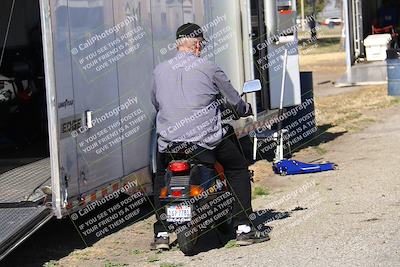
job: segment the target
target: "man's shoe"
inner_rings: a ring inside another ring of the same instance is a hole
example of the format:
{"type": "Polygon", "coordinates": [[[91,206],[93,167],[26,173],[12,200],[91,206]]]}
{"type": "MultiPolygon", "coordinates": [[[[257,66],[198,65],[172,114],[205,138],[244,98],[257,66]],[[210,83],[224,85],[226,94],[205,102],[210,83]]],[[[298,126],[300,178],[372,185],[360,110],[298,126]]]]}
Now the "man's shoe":
{"type": "Polygon", "coordinates": [[[269,235],[265,232],[262,232],[253,230],[248,233],[241,233],[237,234],[236,243],[237,245],[242,246],[252,245],[252,244],[264,242],[270,240],[270,239],[269,235]]]}
{"type": "Polygon", "coordinates": [[[170,243],[169,237],[155,237],[153,243],[151,243],[151,250],[169,250],[170,248],[169,241],[170,243]]]}

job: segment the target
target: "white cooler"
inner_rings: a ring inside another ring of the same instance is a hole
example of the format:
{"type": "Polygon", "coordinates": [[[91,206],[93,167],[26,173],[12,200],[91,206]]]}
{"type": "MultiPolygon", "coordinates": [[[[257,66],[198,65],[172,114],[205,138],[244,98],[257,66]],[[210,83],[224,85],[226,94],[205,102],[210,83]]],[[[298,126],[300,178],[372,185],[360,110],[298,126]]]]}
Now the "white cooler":
{"type": "Polygon", "coordinates": [[[392,39],[390,34],[373,34],[375,35],[370,35],[364,40],[364,44],[366,49],[366,53],[367,61],[379,61],[386,60],[387,56],[386,54],[386,50],[390,47],[390,42],[392,39]]]}

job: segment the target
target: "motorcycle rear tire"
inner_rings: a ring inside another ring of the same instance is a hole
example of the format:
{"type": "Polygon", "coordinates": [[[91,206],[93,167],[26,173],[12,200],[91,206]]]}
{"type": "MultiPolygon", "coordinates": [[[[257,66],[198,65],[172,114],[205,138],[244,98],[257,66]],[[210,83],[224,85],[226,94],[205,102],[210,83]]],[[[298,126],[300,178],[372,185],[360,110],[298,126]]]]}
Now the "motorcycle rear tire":
{"type": "Polygon", "coordinates": [[[187,256],[191,256],[195,254],[195,249],[197,242],[198,236],[198,232],[192,230],[196,227],[194,226],[193,226],[189,228],[186,228],[178,233],[177,234],[177,239],[179,246],[180,250],[187,256]]]}
{"type": "Polygon", "coordinates": [[[231,217],[232,216],[225,216],[218,225],[217,228],[218,231],[223,234],[231,234],[233,231],[233,221],[231,217]]]}
{"type": "Polygon", "coordinates": [[[236,238],[236,234],[234,229],[232,219],[230,216],[226,216],[222,222],[217,226],[217,234],[220,244],[224,245],[223,246],[233,239],[236,238]]]}

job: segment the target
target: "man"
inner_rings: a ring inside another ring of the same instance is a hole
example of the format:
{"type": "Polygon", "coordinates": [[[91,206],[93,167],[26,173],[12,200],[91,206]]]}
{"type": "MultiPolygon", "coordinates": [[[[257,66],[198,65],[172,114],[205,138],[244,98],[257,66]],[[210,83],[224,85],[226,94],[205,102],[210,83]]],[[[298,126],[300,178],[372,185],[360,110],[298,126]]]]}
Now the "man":
{"type": "Polygon", "coordinates": [[[154,226],[155,239],[153,245],[154,249],[169,249],[169,239],[165,221],[160,220],[160,216],[164,211],[158,198],[161,189],[164,185],[163,177],[165,170],[163,155],[169,143],[174,142],[190,142],[212,152],[216,159],[223,167],[231,190],[236,198],[233,209],[234,219],[234,225],[237,231],[237,240],[239,245],[249,245],[257,242],[261,242],[269,239],[267,234],[256,231],[247,217],[252,212],[250,176],[246,160],[232,140],[226,137],[226,131],[222,128],[221,109],[221,100],[218,96],[222,95],[233,108],[238,117],[246,117],[252,114],[251,106],[243,101],[231,84],[229,79],[221,69],[213,63],[199,58],[205,41],[201,28],[195,24],[187,23],[178,28],[176,36],[178,52],[174,58],[157,66],[153,73],[152,101],[158,113],[156,121],[158,137],[159,160],[157,176],[154,182],[154,189],[157,220],[154,226]]]}

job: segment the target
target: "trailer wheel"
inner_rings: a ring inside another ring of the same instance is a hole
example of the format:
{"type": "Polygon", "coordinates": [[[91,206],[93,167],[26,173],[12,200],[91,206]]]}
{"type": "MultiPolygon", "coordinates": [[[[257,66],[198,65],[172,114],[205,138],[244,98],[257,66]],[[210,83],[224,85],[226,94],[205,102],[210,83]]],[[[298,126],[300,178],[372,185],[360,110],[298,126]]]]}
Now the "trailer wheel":
{"type": "Polygon", "coordinates": [[[197,230],[199,229],[193,230],[197,227],[196,226],[193,226],[189,227],[184,227],[184,229],[178,233],[177,234],[177,239],[179,246],[180,250],[187,256],[191,256],[195,254],[195,248],[197,241],[198,237],[198,233],[197,230]]]}

